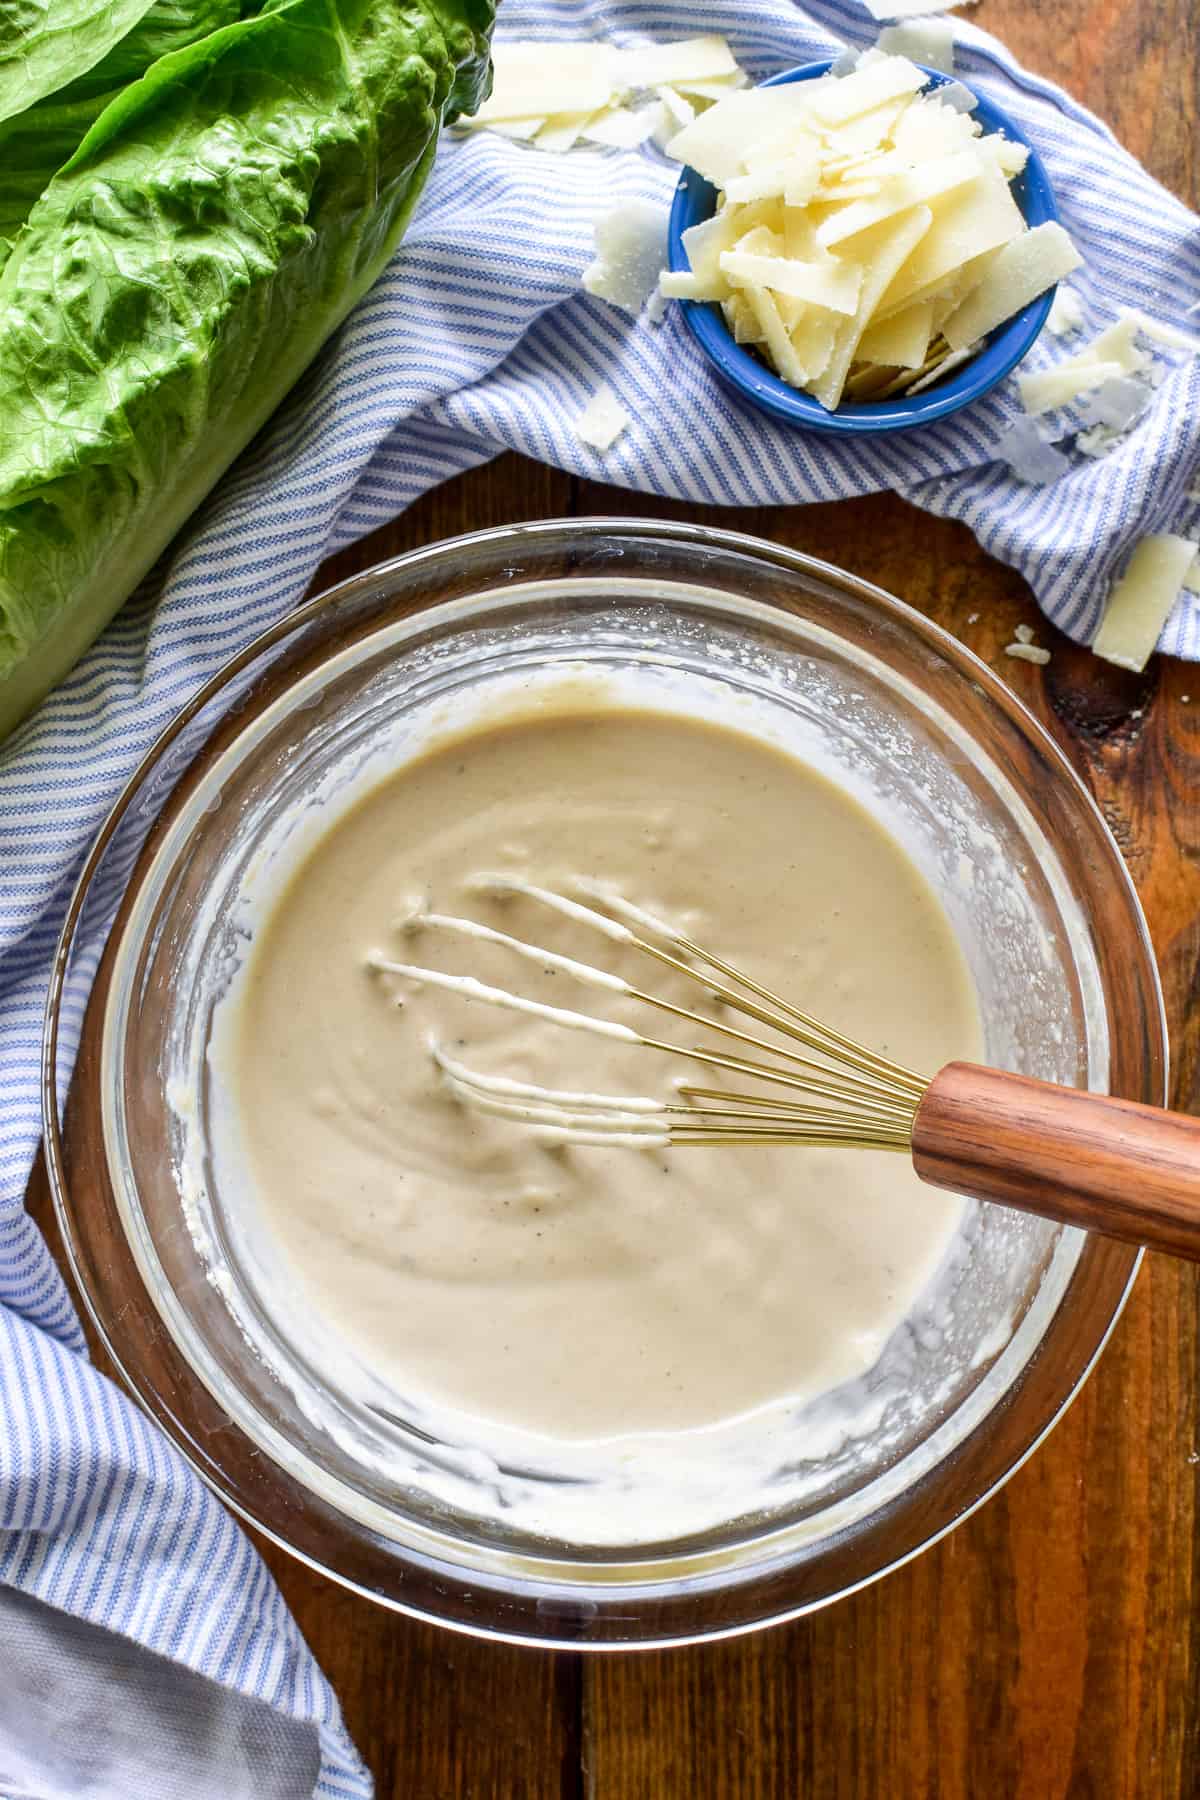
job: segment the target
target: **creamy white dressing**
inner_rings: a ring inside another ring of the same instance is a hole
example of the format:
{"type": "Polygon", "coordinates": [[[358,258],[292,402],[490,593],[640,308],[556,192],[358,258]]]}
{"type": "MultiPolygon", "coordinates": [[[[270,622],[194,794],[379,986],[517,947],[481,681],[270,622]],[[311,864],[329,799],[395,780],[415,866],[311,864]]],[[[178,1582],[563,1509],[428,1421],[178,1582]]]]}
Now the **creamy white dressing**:
{"type": "Polygon", "coordinates": [[[441,743],[335,815],[255,930],[211,1064],[219,1094],[236,1115],[247,1189],[276,1273],[373,1374],[417,1409],[467,1416],[564,1444],[692,1431],[787,1401],[804,1401],[865,1373],[930,1281],[959,1225],[961,1202],[921,1187],[902,1154],[774,1147],[567,1146],[462,1099],[438,1058],[496,1085],[671,1103],[679,1078],[709,1081],[697,1063],[488,1005],[388,968],[421,966],[686,1044],[696,1036],[615,989],[581,986],[569,962],[583,961],[691,1007],[697,991],[631,948],[506,887],[506,876],[557,891],[590,881],[625,896],[628,913],[672,921],[792,1001],[878,1050],[925,1072],[979,1050],[979,1019],[963,959],[939,903],[902,849],[841,788],[748,733],[564,697],[563,706],[441,743]],[[559,962],[530,962],[499,941],[421,925],[429,910],[547,946],[559,962]]]}

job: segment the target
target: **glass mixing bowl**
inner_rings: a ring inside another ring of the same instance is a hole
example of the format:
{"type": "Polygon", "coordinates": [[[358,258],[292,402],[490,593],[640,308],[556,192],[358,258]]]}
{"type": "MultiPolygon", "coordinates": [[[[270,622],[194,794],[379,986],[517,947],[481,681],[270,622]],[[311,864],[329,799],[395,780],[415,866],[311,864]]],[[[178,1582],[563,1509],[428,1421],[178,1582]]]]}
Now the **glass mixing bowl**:
{"type": "Polygon", "coordinates": [[[497,1506],[497,1468],[421,1430],[401,1396],[332,1382],[317,1320],[264,1298],[235,1205],[208,1153],[205,1047],[213,1011],[246,944],[239,900],[337,782],[372,758],[402,759],[438,719],[462,722],[488,695],[517,695],[577,669],[712,716],[738,716],[833,771],[901,841],[944,899],[979,988],[988,1059],[1040,1076],[1152,1103],[1165,1100],[1166,1036],[1154,960],[1137,898],[1101,816],[1043,730],[986,667],[938,628],[883,592],[805,556],[737,534],[682,525],[596,520],[513,526],[433,546],[374,568],[305,605],[246,650],[198,694],[141,765],[99,837],[74,896],[53,970],[45,1039],[45,1144],[55,1201],[75,1275],[110,1355],[143,1405],[229,1505],[292,1553],[374,1599],[452,1626],[521,1641],[603,1648],[690,1640],[736,1632],[823,1605],[892,1569],[966,1517],[1027,1456],[1077,1391],[1118,1315],[1139,1261],[1133,1250],[1003,1210],[975,1206],[928,1299],[896,1334],[859,1397],[872,1428],[846,1439],[829,1430],[820,1405],[798,1413],[787,1456],[755,1506],[712,1525],[642,1541],[615,1463],[610,1472],[613,1528],[599,1544],[573,1534],[570,1490],[534,1468],[499,1472],[537,1507],[497,1506]]]}

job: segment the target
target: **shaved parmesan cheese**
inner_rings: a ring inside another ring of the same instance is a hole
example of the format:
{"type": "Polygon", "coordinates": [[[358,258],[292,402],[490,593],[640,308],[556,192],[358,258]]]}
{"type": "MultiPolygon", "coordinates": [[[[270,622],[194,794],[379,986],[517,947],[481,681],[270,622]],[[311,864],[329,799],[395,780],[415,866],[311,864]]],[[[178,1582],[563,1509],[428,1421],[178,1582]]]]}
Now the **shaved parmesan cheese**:
{"type": "Polygon", "coordinates": [[[793,118],[775,121],[765,133],[753,135],[743,142],[741,153],[741,168],[749,174],[771,170],[794,153],[800,154],[810,150],[820,162],[820,141],[793,118]]]}
{"type": "Polygon", "coordinates": [[[1011,179],[1022,172],[1028,160],[1029,151],[1026,145],[1006,138],[1000,133],[989,135],[982,143],[993,156],[1002,174],[1011,179]]]}
{"type": "Polygon", "coordinates": [[[792,155],[788,158],[784,168],[784,184],[783,195],[786,206],[792,209],[801,209],[812,199],[820,180],[820,165],[815,145],[811,151],[806,149],[792,155]]]}
{"type": "Polygon", "coordinates": [[[659,290],[664,298],[702,302],[725,301],[729,296],[731,291],[729,283],[722,278],[716,281],[703,278],[689,271],[677,270],[664,270],[659,276],[659,290]]]}
{"type": "Polygon", "coordinates": [[[727,78],[704,80],[679,80],[674,84],[687,96],[706,101],[717,101],[724,98],[730,91],[746,87],[748,78],[740,68],[734,75],[727,78]]]}
{"type": "Polygon", "coordinates": [[[904,391],[910,395],[915,395],[923,391],[950,372],[970,360],[978,346],[970,345],[962,349],[942,355],[918,380],[909,384],[904,391]]]}
{"type": "Polygon", "coordinates": [[[1074,439],[1074,448],[1078,453],[1094,458],[1104,457],[1121,439],[1123,434],[1102,425],[1097,425],[1088,430],[1077,433],[1074,439]]]}
{"type": "Polygon", "coordinates": [[[960,267],[896,299],[886,295],[875,316],[881,321],[919,301],[930,300],[934,303],[934,325],[935,331],[982,278],[998,251],[992,250],[970,259],[960,267]]]}
{"type": "Polygon", "coordinates": [[[636,316],[656,289],[666,254],[666,215],[663,208],[649,201],[636,200],[620,203],[600,219],[595,226],[596,258],[584,271],[582,279],[586,291],[636,316]]]}
{"type": "Polygon", "coordinates": [[[726,319],[737,344],[764,342],[764,337],[761,325],[744,291],[736,291],[722,304],[726,319]]]}
{"type": "Polygon", "coordinates": [[[937,96],[941,104],[957,112],[964,113],[973,112],[978,106],[978,98],[964,85],[956,80],[938,87],[937,96]]]}
{"type": "Polygon", "coordinates": [[[635,148],[652,135],[662,145],[693,121],[697,106],[679,90],[686,83],[694,94],[705,87],[713,98],[727,96],[746,81],[724,37],[713,34],[680,41],[619,49],[605,43],[559,44],[502,41],[493,47],[494,89],[474,116],[457,122],[462,130],[488,129],[515,138],[533,138],[539,149],[562,153],[583,142],[621,149],[635,148]],[[620,103],[631,94],[655,94],[650,104],[631,108],[620,103]]]}
{"type": "MultiPolygon", "coordinates": [[[[587,142],[614,148],[633,148],[644,142],[652,135],[659,118],[659,109],[656,105],[636,110],[620,108],[610,109],[597,115],[582,127],[581,136],[587,142]]],[[[540,146],[543,141],[541,133],[536,141],[540,146]]]]}
{"type": "Polygon", "coordinates": [[[1079,403],[1079,413],[1088,423],[1105,429],[1114,434],[1121,434],[1142,415],[1151,402],[1152,390],[1144,380],[1137,377],[1118,376],[1106,381],[1079,403]]]}
{"type": "Polygon", "coordinates": [[[1200,339],[1185,333],[1173,326],[1135,309],[1122,309],[1121,318],[1134,321],[1138,330],[1148,337],[1167,346],[1187,351],[1194,355],[1200,355],[1200,339]]]}
{"type": "Polygon", "coordinates": [[[1004,245],[982,281],[943,325],[943,334],[952,349],[960,349],[988,334],[1080,264],[1082,260],[1064,229],[1055,222],[1047,222],[1004,245]]]}
{"type": "Polygon", "coordinates": [[[777,196],[785,198],[787,205],[802,206],[812,197],[820,178],[820,165],[815,140],[803,140],[800,147],[793,153],[777,160],[765,160],[746,175],[733,178],[726,183],[725,193],[727,202],[737,204],[777,196]]]}
{"type": "Polygon", "coordinates": [[[661,44],[650,43],[624,48],[618,53],[618,72],[624,87],[641,90],[663,84],[682,86],[690,82],[735,76],[740,72],[725,37],[711,34],[685,40],[661,44]]]}
{"type": "Polygon", "coordinates": [[[817,205],[837,205],[852,199],[873,198],[881,194],[883,181],[863,178],[820,184],[810,197],[817,205]]]}
{"type": "Polygon", "coordinates": [[[1082,395],[1119,376],[1135,374],[1145,368],[1147,359],[1134,342],[1140,325],[1137,316],[1125,311],[1118,320],[1076,353],[1045,370],[1017,378],[1027,412],[1037,413],[1072,404],[1082,395]]]}
{"type": "Polygon", "coordinates": [[[868,110],[835,128],[826,128],[824,134],[831,149],[841,156],[856,156],[872,150],[885,141],[905,111],[906,101],[900,98],[868,110]]]}
{"type": "Polygon", "coordinates": [[[699,116],[668,143],[668,155],[691,167],[719,188],[742,172],[743,156],[748,145],[793,123],[797,131],[803,131],[809,122],[809,101],[803,90],[817,84],[795,83],[769,89],[752,89],[729,94],[699,116]]]}
{"type": "Polygon", "coordinates": [[[843,387],[860,340],[875,311],[880,296],[930,227],[932,215],[928,207],[918,207],[880,224],[863,234],[859,247],[863,254],[862,284],[856,313],[837,334],[829,363],[815,390],[818,401],[832,411],[840,401],[843,387]]]}
{"type": "Polygon", "coordinates": [[[814,98],[813,109],[815,116],[828,126],[837,126],[902,95],[917,93],[926,85],[926,75],[905,57],[889,57],[865,67],[861,63],[853,74],[824,86],[814,98]]]}
{"type": "Polygon", "coordinates": [[[933,157],[953,154],[979,141],[979,127],[971,118],[947,106],[942,99],[943,90],[939,90],[910,104],[896,123],[892,136],[896,151],[912,165],[933,157]]]}
{"type": "Polygon", "coordinates": [[[899,302],[922,297],[920,290],[931,287],[982,253],[998,248],[1026,231],[1025,222],[1000,174],[988,168],[974,180],[951,190],[937,201],[931,229],[884,296],[884,303],[893,306],[899,302]]]}
{"type": "Polygon", "coordinates": [[[773,294],[766,287],[747,285],[744,291],[747,303],[758,324],[762,341],[766,344],[773,362],[785,380],[799,387],[809,379],[809,373],[796,353],[773,294]]]}
{"type": "MultiPolygon", "coordinates": [[[[843,327],[841,315],[823,309],[807,308],[799,319],[791,324],[790,333],[792,344],[798,358],[808,372],[808,386],[822,377],[828,368],[843,327]]],[[[782,313],[786,303],[780,303],[782,313]]]]}
{"type": "Polygon", "coordinates": [[[677,128],[681,128],[691,122],[695,117],[696,109],[688,99],[674,87],[668,84],[657,84],[656,91],[667,113],[674,121],[677,128]]]}
{"type": "Polygon", "coordinates": [[[858,344],[857,354],[860,360],[899,368],[920,369],[924,363],[932,333],[933,302],[919,302],[886,320],[869,327],[858,344]]]}
{"type": "Polygon", "coordinates": [[[720,303],[736,342],[763,344],[763,354],[784,380],[834,408],[848,385],[855,396],[886,397],[931,386],[977,351],[984,336],[1079,260],[1058,226],[1031,233],[1009,190],[1005,165],[1017,166],[1025,154],[934,92],[921,92],[928,77],[911,60],[878,48],[840,61],[847,74],[724,95],[672,138],[667,149],[719,188],[714,217],[684,237],[690,267],[661,277],[661,295],[720,303]]]}
{"type": "Polygon", "coordinates": [[[1005,646],[1005,654],[1013,659],[1022,660],[1041,666],[1048,664],[1052,658],[1049,650],[1022,639],[1005,646]]]}
{"type": "Polygon", "coordinates": [[[703,280],[724,285],[720,264],[721,255],[732,246],[742,234],[742,222],[736,211],[727,209],[681,233],[681,243],[693,272],[703,280]]]}
{"type": "Polygon", "coordinates": [[[1057,335],[1067,335],[1083,326],[1084,318],[1082,304],[1076,291],[1068,285],[1058,285],[1047,320],[1048,330],[1057,335]]]}
{"type": "Polygon", "coordinates": [[[1068,471],[1070,464],[1068,458],[1043,436],[1032,419],[1023,415],[1016,418],[996,446],[996,458],[1008,464],[1015,478],[1030,485],[1044,485],[1057,479],[1068,471]]]}
{"type": "Polygon", "coordinates": [[[630,416],[618,400],[610,385],[604,382],[593,394],[584,411],[574,423],[575,435],[583,444],[600,452],[607,451],[623,433],[630,423],[630,416]]]}
{"type": "Polygon", "coordinates": [[[605,115],[598,113],[591,113],[550,115],[536,134],[536,142],[539,148],[554,153],[564,153],[570,150],[579,139],[588,123],[605,115]]]}
{"type": "Polygon", "coordinates": [[[951,74],[954,68],[954,30],[951,21],[939,18],[919,18],[910,23],[887,26],[879,35],[876,46],[883,52],[908,58],[928,68],[951,74]]]}
{"type": "Polygon", "coordinates": [[[1189,540],[1169,534],[1145,536],[1136,546],[1124,572],[1112,590],[1107,609],[1092,646],[1097,655],[1128,669],[1142,671],[1155,647],[1195,557],[1196,545],[1189,540]]]}
{"type": "Polygon", "coordinates": [[[924,165],[908,174],[896,176],[885,182],[878,196],[868,200],[860,200],[841,208],[819,226],[816,234],[818,243],[828,248],[894,215],[977,178],[981,168],[978,156],[972,150],[924,165]]]}
{"type": "Polygon", "coordinates": [[[591,44],[554,44],[502,41],[493,45],[493,92],[474,113],[474,126],[502,120],[558,114],[590,114],[607,105],[613,95],[614,55],[607,46],[591,44]]]}
{"type": "MultiPolygon", "coordinates": [[[[762,257],[779,258],[783,252],[783,241],[777,230],[763,222],[743,232],[737,237],[733,248],[741,252],[762,257]]],[[[735,217],[734,224],[739,227],[746,223],[746,219],[735,217]]]]}
{"type": "Polygon", "coordinates": [[[720,260],[721,272],[735,284],[768,287],[775,293],[790,295],[836,312],[854,315],[862,280],[862,271],[856,264],[822,263],[805,263],[735,249],[722,254],[720,260]]]}
{"type": "Polygon", "coordinates": [[[1025,410],[1032,415],[1069,406],[1083,394],[1122,373],[1121,364],[1114,362],[1077,363],[1073,360],[1032,374],[1019,376],[1018,383],[1025,410]]]}
{"type": "MultiPolygon", "coordinates": [[[[485,122],[483,126],[494,134],[503,136],[516,141],[528,141],[535,138],[537,133],[546,125],[547,121],[544,117],[533,117],[528,119],[485,122]]],[[[466,129],[475,129],[478,123],[475,119],[461,122],[466,129]]]]}
{"type": "Polygon", "coordinates": [[[1103,362],[1116,362],[1123,374],[1137,373],[1146,367],[1147,359],[1136,343],[1139,321],[1136,315],[1124,310],[1115,324],[1107,328],[1067,361],[1074,363],[1103,362]]]}

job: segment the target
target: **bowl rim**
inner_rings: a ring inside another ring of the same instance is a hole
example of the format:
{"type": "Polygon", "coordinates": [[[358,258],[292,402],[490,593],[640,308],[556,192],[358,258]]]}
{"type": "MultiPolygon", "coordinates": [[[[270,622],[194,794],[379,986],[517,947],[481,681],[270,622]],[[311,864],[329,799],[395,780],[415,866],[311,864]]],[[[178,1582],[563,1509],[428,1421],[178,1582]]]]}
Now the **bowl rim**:
{"type": "MultiPolygon", "coordinates": [[[[451,560],[471,546],[501,548],[510,542],[625,536],[747,554],[876,604],[923,639],[1010,717],[1068,785],[1109,855],[1111,870],[1136,921],[1147,979],[1147,1033],[1166,1096],[1169,1051],[1162,988],[1145,917],[1119,847],[1085,785],[1034,715],[983,661],[938,624],[878,586],[800,551],[722,528],[651,519],[592,516],[506,525],[445,539],[389,558],[328,587],[251,641],[197,690],[142,759],[117,797],[88,854],[72,894],[55,953],[45,1005],[42,1053],[42,1097],[45,1158],[55,1214],[76,1291],[126,1389],[225,1505],[288,1554],[353,1591],[415,1618],[466,1633],[533,1647],[568,1647],[599,1651],[662,1647],[733,1637],[807,1614],[872,1584],[934,1545],[993,1496],[1033,1453],[1076,1398],[1113,1332],[1136,1278],[1144,1252],[1114,1245],[1124,1270],[1104,1324],[1077,1360],[1073,1380],[1040,1407],[1036,1427],[1018,1453],[1005,1457],[972,1500],[935,1524],[923,1523],[911,1544],[859,1578],[794,1604],[777,1604],[754,1617],[627,1638],[588,1637],[575,1619],[550,1615],[539,1630],[467,1620],[386,1592],[299,1546],[236,1489],[220,1466],[204,1457],[165,1395],[129,1364],[136,1361],[136,1345],[121,1347],[122,1316],[105,1317],[86,1280],[87,1251],[72,1204],[58,1103],[58,1036],[75,931],[108,844],[157,763],[193,718],[263,654],[347,599],[378,600],[392,577],[451,560]]],[[[452,598],[417,607],[411,616],[422,623],[465,602],[452,598]]],[[[414,1566],[402,1547],[392,1546],[392,1556],[403,1569],[414,1566]]],[[[460,1585],[468,1592],[479,1585],[455,1569],[460,1585]]]]}
{"type": "MultiPolygon", "coordinates": [[[[784,423],[814,432],[837,436],[872,436],[913,429],[949,417],[990,393],[1032,349],[1048,318],[1056,288],[1056,283],[989,334],[982,348],[958,371],[918,396],[873,402],[850,402],[831,413],[811,396],[787,384],[750,351],[735,342],[716,303],[680,299],[683,323],[723,384],[741,398],[784,423]]],[[[967,86],[990,133],[999,130],[1028,149],[1029,158],[1017,182],[1022,191],[1020,209],[1031,226],[1061,219],[1049,175],[1035,145],[1009,114],[960,78],[916,63],[930,87],[967,86]]],[[[668,225],[668,267],[673,273],[691,268],[681,242],[683,231],[713,214],[716,189],[694,171],[684,166],[673,196],[668,225]]],[[[819,78],[831,69],[832,59],[825,58],[782,71],[758,85],[768,87],[819,78]]]]}

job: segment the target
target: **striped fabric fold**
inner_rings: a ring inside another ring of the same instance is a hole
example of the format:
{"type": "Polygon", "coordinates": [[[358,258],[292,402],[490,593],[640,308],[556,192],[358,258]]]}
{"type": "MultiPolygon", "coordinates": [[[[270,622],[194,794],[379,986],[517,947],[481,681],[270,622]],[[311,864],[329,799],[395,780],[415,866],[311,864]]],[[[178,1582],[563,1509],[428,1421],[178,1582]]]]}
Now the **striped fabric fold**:
{"type": "MultiPolygon", "coordinates": [[[[596,220],[622,199],[667,203],[678,173],[654,148],[550,155],[486,132],[450,133],[401,252],[262,435],[213,493],[182,540],[72,674],[0,750],[0,1579],[311,1723],[321,1736],[321,1795],[365,1796],[370,1783],[341,1725],[335,1702],[266,1571],[242,1534],[154,1427],[87,1363],[72,1303],[22,1200],[39,1134],[38,1056],[48,968],[70,888],[88,844],[137,760],[201,681],[299,600],[322,558],[394,517],[428,488],[507,449],[647,493],[720,505],[800,503],[894,489],[928,511],[965,521],[991,553],[1024,573],[1049,617],[1079,641],[1093,634],[1112,575],[1140,534],[1168,530],[1200,537],[1200,359],[1161,348],[1162,382],[1146,415],[1106,458],[1073,457],[1070,472],[1048,488],[1023,487],[994,455],[1019,408],[1014,383],[927,433],[845,444],[800,434],[744,409],[717,384],[672,309],[656,329],[582,294],[596,220]],[[610,383],[632,422],[603,456],[580,444],[574,424],[599,383],[610,383]]],[[[1128,305],[1197,333],[1200,222],[1128,157],[1101,123],[967,22],[957,22],[959,75],[1013,115],[1043,152],[1069,229],[1088,261],[1075,278],[1091,336],[1128,305]]],[[[879,27],[847,0],[814,0],[807,13],[783,0],[504,0],[500,30],[509,37],[606,38],[624,44],[722,31],[753,78],[873,39],[879,27]]],[[[1164,650],[1200,659],[1200,595],[1183,595],[1162,637],[1164,650]]],[[[1067,347],[1044,334],[1027,367],[1052,362],[1067,347]]]]}

